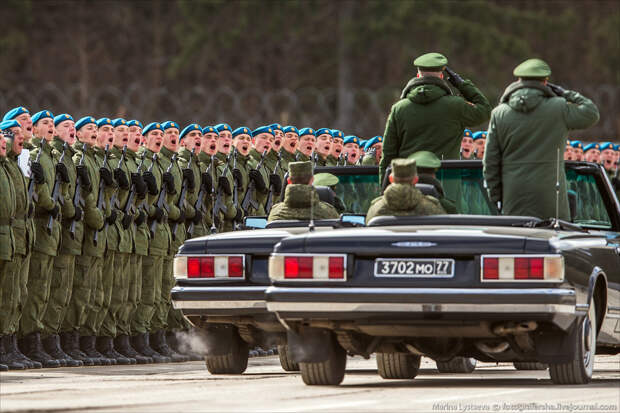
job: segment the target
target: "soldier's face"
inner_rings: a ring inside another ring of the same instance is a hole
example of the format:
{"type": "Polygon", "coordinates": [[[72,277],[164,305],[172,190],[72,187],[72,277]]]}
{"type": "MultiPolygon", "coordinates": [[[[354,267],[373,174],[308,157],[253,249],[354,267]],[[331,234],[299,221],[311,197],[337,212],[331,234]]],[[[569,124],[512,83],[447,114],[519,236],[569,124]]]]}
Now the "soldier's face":
{"type": "Polygon", "coordinates": [[[71,145],[75,142],[76,136],[74,121],[70,120],[61,121],[56,127],[56,132],[58,137],[65,142],[71,145]]]}
{"type": "Polygon", "coordinates": [[[282,130],[277,129],[275,130],[274,131],[274,139],[273,144],[272,146],[275,151],[279,151],[283,144],[284,140],[284,134],[282,130]]]}
{"type": "Polygon", "coordinates": [[[93,123],[89,123],[81,128],[76,133],[77,138],[80,142],[90,144],[88,145],[93,145],[96,143],[97,135],[97,126],[93,123]]]}
{"type": "Polygon", "coordinates": [[[231,132],[227,131],[223,131],[219,133],[219,138],[217,142],[218,147],[218,151],[223,153],[227,155],[229,154],[232,148],[232,136],[231,132]]]}
{"type": "Polygon", "coordinates": [[[7,144],[6,140],[2,134],[0,132],[0,157],[6,157],[6,148],[7,144]]]}
{"type": "Polygon", "coordinates": [[[339,157],[343,149],[343,140],[342,138],[338,138],[334,137],[331,149],[331,155],[337,158],[339,157]]]}
{"type": "Polygon", "coordinates": [[[377,143],[373,145],[372,145],[370,149],[375,148],[376,148],[376,152],[375,157],[377,161],[379,161],[381,157],[382,151],[382,143],[377,143]]]}
{"type": "Polygon", "coordinates": [[[17,154],[17,155],[21,154],[23,147],[24,140],[23,128],[21,127],[13,127],[9,129],[14,133],[12,148],[13,152],[17,154]]]}
{"type": "Polygon", "coordinates": [[[254,138],[254,146],[257,151],[262,154],[266,150],[271,151],[274,138],[273,134],[267,133],[261,133],[254,138]]]}
{"type": "Polygon", "coordinates": [[[164,131],[164,135],[163,144],[167,149],[173,152],[177,151],[179,144],[179,129],[172,127],[174,128],[169,128],[164,131]]]}
{"type": "Polygon", "coordinates": [[[329,155],[331,151],[332,143],[333,138],[328,134],[322,134],[317,137],[316,146],[316,150],[320,155],[325,156],[329,155]]]}
{"type": "Polygon", "coordinates": [[[129,138],[129,130],[127,126],[125,125],[121,125],[114,128],[114,132],[113,133],[114,137],[114,141],[113,142],[115,147],[121,148],[128,144],[129,138]]]}
{"type": "Polygon", "coordinates": [[[284,134],[284,139],[282,145],[284,149],[290,153],[294,153],[299,139],[298,134],[294,132],[288,132],[284,134]]]}
{"type": "Polygon", "coordinates": [[[347,161],[350,163],[355,163],[359,160],[360,152],[359,147],[357,144],[353,143],[348,143],[344,145],[344,153],[347,154],[347,161]]]}
{"type": "Polygon", "coordinates": [[[245,134],[241,134],[241,135],[236,136],[234,140],[234,145],[238,152],[245,156],[247,156],[249,153],[251,149],[251,138],[249,135],[245,134]]]}
{"type": "Polygon", "coordinates": [[[461,148],[463,153],[463,157],[468,158],[470,157],[473,151],[474,143],[473,139],[470,137],[463,137],[462,140],[461,144],[461,148]]]}
{"type": "Polygon", "coordinates": [[[316,143],[316,138],[312,135],[304,135],[300,137],[298,148],[300,152],[307,156],[311,156],[311,155],[314,150],[316,143]]]}
{"type": "Polygon", "coordinates": [[[181,142],[184,147],[190,151],[194,149],[196,154],[200,151],[202,136],[202,132],[198,130],[194,130],[186,134],[181,142]]]}
{"type": "Polygon", "coordinates": [[[23,113],[15,118],[20,124],[21,125],[25,140],[28,141],[33,137],[33,125],[32,120],[30,114],[26,113],[23,113]]]}
{"type": "Polygon", "coordinates": [[[613,150],[614,149],[606,149],[601,152],[601,162],[606,170],[611,170],[615,168],[615,154],[613,150]]]}
{"type": "Polygon", "coordinates": [[[208,133],[203,136],[201,146],[201,150],[211,156],[217,154],[217,149],[218,133],[208,133]]]}
{"type": "Polygon", "coordinates": [[[474,144],[477,156],[478,159],[482,159],[484,155],[484,151],[485,147],[486,139],[480,138],[475,141],[474,144]]]}
{"type": "Polygon", "coordinates": [[[97,129],[97,146],[103,148],[107,145],[113,145],[114,141],[114,131],[112,125],[104,125],[97,129]]]}
{"type": "Polygon", "coordinates": [[[596,149],[591,149],[585,153],[585,160],[588,162],[600,163],[600,151],[596,149]]]}
{"type": "Polygon", "coordinates": [[[565,148],[564,156],[564,160],[573,160],[573,149],[571,145],[567,145],[565,148]]]}
{"type": "Polygon", "coordinates": [[[574,158],[574,160],[578,161],[582,161],[584,160],[584,156],[583,149],[581,148],[574,148],[573,154],[574,158]]]}
{"type": "Polygon", "coordinates": [[[38,121],[36,125],[33,126],[34,135],[39,138],[44,139],[47,141],[51,141],[55,133],[55,129],[52,118],[45,118],[38,121]]]}
{"type": "Polygon", "coordinates": [[[129,149],[130,149],[135,152],[143,142],[142,129],[138,126],[129,126],[129,138],[128,145],[129,149]]]}
{"type": "Polygon", "coordinates": [[[156,130],[149,131],[145,139],[146,144],[146,148],[150,150],[155,153],[159,153],[161,149],[164,138],[164,132],[158,129],[154,129],[156,130]]]}

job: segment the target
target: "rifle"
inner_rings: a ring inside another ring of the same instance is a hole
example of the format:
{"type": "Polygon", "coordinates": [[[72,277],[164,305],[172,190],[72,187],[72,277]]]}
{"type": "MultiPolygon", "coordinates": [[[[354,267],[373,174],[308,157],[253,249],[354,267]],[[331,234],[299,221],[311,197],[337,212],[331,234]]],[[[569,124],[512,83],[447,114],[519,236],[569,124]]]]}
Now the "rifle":
{"type": "MultiPolygon", "coordinates": [[[[110,202],[111,205],[116,206],[116,208],[120,210],[120,207],[118,199],[118,191],[115,191],[112,196],[110,202]]],[[[123,148],[121,157],[118,164],[117,168],[121,169],[124,162],[125,157],[126,153],[127,145],[124,145],[123,148]]],[[[107,223],[106,226],[107,228],[107,223]]]]}
{"type": "MultiPolygon", "coordinates": [[[[137,191],[134,183],[132,183],[130,190],[123,212],[126,215],[133,214],[134,210],[133,206],[137,191]]],[[[145,160],[146,154],[145,150],[140,157],[140,163],[137,168],[136,173],[140,174],[145,160]]]]}
{"type": "MultiPolygon", "coordinates": [[[[162,209],[162,208],[169,212],[169,208],[166,202],[166,197],[168,190],[167,185],[162,181],[162,186],[157,200],[155,204],[157,208],[162,209]]],[[[158,222],[155,218],[150,225],[150,231],[151,237],[154,237],[158,222]]],[[[172,157],[169,165],[166,171],[168,173],[171,171],[175,161],[176,161],[177,154],[175,153],[172,157]]]]}
{"type": "MultiPolygon", "coordinates": [[[[199,193],[198,191],[197,199],[194,205],[194,209],[197,211],[201,211],[203,214],[205,213],[204,208],[204,199],[206,195],[206,186],[201,181],[201,187],[199,193]]],[[[187,230],[187,238],[191,238],[193,234],[194,230],[194,222],[192,221],[189,226],[187,230]]],[[[210,175],[213,167],[212,161],[207,168],[205,172],[206,174],[210,175]]]]}
{"type": "MultiPolygon", "coordinates": [[[[76,185],[75,192],[73,198],[73,204],[76,209],[79,207],[80,203],[84,204],[83,199],[82,188],[83,184],[78,174],[76,181],[76,185]]],[[[71,223],[69,232],[72,239],[75,239],[75,234],[77,221],[74,216],[74,218],[71,223]]],[[[83,166],[86,152],[88,144],[84,143],[82,149],[82,155],[78,166],[83,166]]]]}
{"type": "Polygon", "coordinates": [[[212,224],[210,230],[211,233],[214,234],[217,232],[216,222],[216,218],[217,214],[215,206],[216,196],[215,189],[217,174],[216,168],[214,164],[215,163],[215,159],[214,155],[211,155],[210,160],[210,166],[213,179],[212,179],[211,198],[213,207],[212,208],[212,224]]]}
{"type": "MultiPolygon", "coordinates": [[[[54,203],[58,202],[62,205],[64,205],[64,199],[61,193],[61,178],[57,171],[51,197],[54,203]]],[[[51,236],[53,227],[54,217],[51,213],[48,218],[47,231],[51,236]]],[[[66,141],[63,145],[63,151],[59,160],[57,164],[62,164],[68,147],[68,143],[66,141]]]]}
{"type": "MultiPolygon", "coordinates": [[[[182,208],[185,201],[186,195],[188,188],[188,182],[184,178],[181,191],[177,204],[177,206],[180,210],[182,208]]],[[[178,227],[179,222],[175,221],[172,227],[172,239],[175,240],[176,238],[176,231],[178,227]]],[[[187,165],[187,169],[191,169],[191,164],[196,148],[193,148],[190,155],[190,158],[187,165]]]]}
{"type": "MultiPolygon", "coordinates": [[[[28,196],[29,204],[32,203],[33,199],[37,201],[37,198],[34,193],[35,183],[31,176],[31,179],[29,183],[28,192],[28,196]]],[[[37,164],[40,160],[41,155],[47,142],[44,138],[41,141],[40,151],[37,155],[35,161],[37,164]]]]}
{"type": "MultiPolygon", "coordinates": [[[[100,178],[99,187],[99,191],[98,195],[97,208],[103,212],[105,211],[105,193],[104,195],[105,187],[105,182],[100,178]]],[[[102,168],[108,168],[109,143],[105,145],[105,153],[102,168]]],[[[98,243],[98,238],[99,230],[96,230],[93,237],[93,243],[96,247],[98,243]]]]}
{"type": "MultiPolygon", "coordinates": [[[[214,223],[215,221],[215,217],[219,215],[219,212],[223,212],[225,215],[228,211],[228,210],[223,200],[222,188],[218,187],[217,195],[215,199],[213,211],[214,215],[214,223]]],[[[228,158],[227,157],[225,168],[220,176],[225,178],[231,163],[229,163],[230,154],[228,158]]]]}
{"type": "MultiPolygon", "coordinates": [[[[250,181],[248,188],[244,197],[242,201],[241,206],[246,216],[250,215],[250,208],[251,206],[254,210],[258,210],[259,205],[257,201],[254,199],[254,195],[256,188],[254,181],[250,181]]],[[[259,172],[263,165],[267,152],[266,148],[261,155],[261,159],[259,163],[256,168],[259,172]]]]}
{"type": "MultiPolygon", "coordinates": [[[[238,191],[238,183],[233,174],[233,203],[235,207],[235,208],[239,208],[238,191]]],[[[233,173],[237,168],[237,148],[235,147],[233,151],[233,166],[232,164],[233,173]]],[[[239,223],[235,220],[233,220],[233,229],[237,229],[239,225],[239,223]]]]}
{"type": "MultiPolygon", "coordinates": [[[[265,210],[268,215],[273,205],[273,203],[274,189],[272,184],[270,184],[268,197],[265,206],[265,210]]],[[[278,154],[278,159],[275,166],[272,174],[274,175],[278,172],[277,171],[280,166],[282,156],[280,151],[278,154]]]]}
{"type": "Polygon", "coordinates": [[[460,149],[459,159],[462,160],[463,160],[463,155],[464,151],[462,147],[460,149]]]}
{"type": "Polygon", "coordinates": [[[313,152],[311,156],[311,159],[313,163],[313,169],[316,168],[318,160],[318,154],[315,152],[313,152]]]}
{"type": "Polygon", "coordinates": [[[347,166],[349,154],[348,152],[344,154],[344,162],[343,166],[347,166]]]}

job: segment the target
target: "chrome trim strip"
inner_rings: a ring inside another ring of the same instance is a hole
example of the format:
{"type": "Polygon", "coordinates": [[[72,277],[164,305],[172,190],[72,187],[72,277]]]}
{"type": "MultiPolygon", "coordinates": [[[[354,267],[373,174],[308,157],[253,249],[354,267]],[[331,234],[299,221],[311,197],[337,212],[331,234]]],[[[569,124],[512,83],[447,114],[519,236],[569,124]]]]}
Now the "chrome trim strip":
{"type": "Polygon", "coordinates": [[[173,300],[172,302],[174,309],[265,309],[266,307],[265,301],[261,300],[230,301],[177,301],[173,300]]]}

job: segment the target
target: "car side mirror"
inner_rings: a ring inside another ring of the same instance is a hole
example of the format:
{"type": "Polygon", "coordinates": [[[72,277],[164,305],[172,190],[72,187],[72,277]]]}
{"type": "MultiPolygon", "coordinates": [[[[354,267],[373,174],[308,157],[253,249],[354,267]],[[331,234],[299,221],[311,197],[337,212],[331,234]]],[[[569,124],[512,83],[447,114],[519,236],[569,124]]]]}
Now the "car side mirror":
{"type": "Polygon", "coordinates": [[[344,224],[350,224],[350,226],[365,226],[365,219],[366,219],[365,215],[361,214],[342,214],[340,218],[340,221],[344,224]]]}
{"type": "Polygon", "coordinates": [[[250,217],[245,217],[243,223],[244,227],[248,228],[249,229],[263,229],[266,227],[267,223],[267,217],[261,216],[248,216],[250,217]]]}

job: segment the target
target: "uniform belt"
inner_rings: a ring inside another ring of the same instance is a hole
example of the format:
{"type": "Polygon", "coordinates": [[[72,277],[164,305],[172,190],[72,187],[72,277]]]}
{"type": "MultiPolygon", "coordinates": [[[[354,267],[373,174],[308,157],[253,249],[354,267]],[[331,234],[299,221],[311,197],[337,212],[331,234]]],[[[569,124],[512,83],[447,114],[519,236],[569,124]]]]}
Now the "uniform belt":
{"type": "Polygon", "coordinates": [[[15,220],[12,216],[11,218],[0,218],[0,226],[9,226],[13,224],[15,220]]]}

